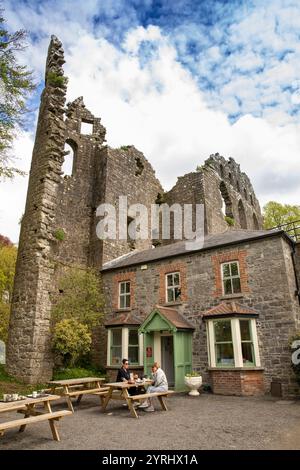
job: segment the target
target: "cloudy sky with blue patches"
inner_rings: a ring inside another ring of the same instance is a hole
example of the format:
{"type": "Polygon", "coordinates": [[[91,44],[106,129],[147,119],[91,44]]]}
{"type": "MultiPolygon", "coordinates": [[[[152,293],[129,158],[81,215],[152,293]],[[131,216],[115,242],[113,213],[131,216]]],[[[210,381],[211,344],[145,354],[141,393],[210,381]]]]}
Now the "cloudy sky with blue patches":
{"type": "MultiPolygon", "coordinates": [[[[300,0],[140,0],[41,0],[3,1],[8,25],[12,30],[23,28],[29,31],[29,46],[20,58],[34,71],[39,87],[30,104],[33,110],[26,129],[15,144],[19,166],[29,171],[36,113],[43,82],[44,66],[50,35],[55,33],[64,44],[66,62],[64,71],[69,78],[68,99],[72,100],[82,95],[87,106],[94,114],[100,116],[107,129],[108,145],[115,146],[133,144],[144,152],[155,168],[158,176],[167,190],[175,183],[177,176],[193,170],[211,154],[217,152],[227,157],[234,157],[251,178],[262,205],[271,199],[286,203],[300,204],[299,175],[300,171],[300,0]]],[[[6,182],[0,186],[0,200],[11,200],[10,208],[0,201],[0,232],[10,236],[16,242],[18,237],[18,221],[24,209],[27,181],[18,179],[14,183],[6,182]]]]}

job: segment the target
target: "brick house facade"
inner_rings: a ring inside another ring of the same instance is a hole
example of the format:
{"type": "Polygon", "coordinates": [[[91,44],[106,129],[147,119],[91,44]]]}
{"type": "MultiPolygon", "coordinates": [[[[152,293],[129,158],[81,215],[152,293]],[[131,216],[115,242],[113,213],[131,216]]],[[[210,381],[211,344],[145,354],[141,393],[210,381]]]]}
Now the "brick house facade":
{"type": "MultiPolygon", "coordinates": [[[[292,258],[293,242],[282,232],[252,231],[228,232],[223,234],[213,235],[207,238],[202,249],[194,252],[186,252],[182,242],[168,246],[131,254],[124,259],[120,258],[104,265],[102,272],[103,282],[106,299],[106,322],[113,320],[120,312],[115,309],[116,283],[118,279],[134,279],[134,301],[127,310],[142,323],[157,305],[175,308],[179,314],[195,328],[192,337],[192,367],[202,373],[204,383],[210,385],[215,393],[243,395],[252,394],[267,393],[274,389],[274,384],[280,384],[282,396],[290,396],[300,393],[291,368],[291,356],[288,341],[300,325],[300,313],[299,300],[296,294],[296,277],[292,258]],[[246,317],[255,324],[257,348],[257,356],[255,365],[245,367],[237,367],[238,362],[236,358],[233,367],[212,366],[209,354],[208,322],[214,318],[208,313],[215,308],[220,309],[217,318],[232,320],[246,317]],[[224,262],[239,262],[240,292],[224,295],[222,284],[221,267],[224,262]],[[179,272],[181,276],[182,297],[174,302],[167,302],[164,294],[166,289],[165,276],[171,272],[179,272]],[[232,303],[238,306],[236,312],[226,311],[232,303]]],[[[100,349],[98,359],[103,364],[107,364],[108,369],[114,374],[114,369],[110,366],[100,349]]],[[[108,332],[103,330],[102,336],[103,340],[108,332]]]]}

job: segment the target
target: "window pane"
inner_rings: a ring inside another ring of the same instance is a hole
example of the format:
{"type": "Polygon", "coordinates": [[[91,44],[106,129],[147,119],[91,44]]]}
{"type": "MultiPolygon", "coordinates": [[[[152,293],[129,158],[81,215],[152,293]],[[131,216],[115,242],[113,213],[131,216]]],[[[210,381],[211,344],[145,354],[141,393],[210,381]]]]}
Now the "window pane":
{"type": "Polygon", "coordinates": [[[121,356],[122,354],[122,350],[121,346],[113,346],[111,349],[111,364],[113,365],[117,365],[121,364],[121,360],[122,360],[121,356]]]}
{"type": "Polygon", "coordinates": [[[138,356],[139,348],[136,346],[129,346],[128,351],[128,357],[130,364],[137,364],[139,359],[138,356]]]}
{"type": "Polygon", "coordinates": [[[243,363],[249,363],[254,364],[254,357],[253,350],[253,346],[251,342],[246,342],[248,343],[242,343],[242,351],[243,363]]]}
{"type": "Polygon", "coordinates": [[[233,293],[240,293],[241,291],[241,289],[240,278],[233,278],[232,281],[233,289],[233,293]]]}
{"type": "Polygon", "coordinates": [[[217,344],[216,347],[216,359],[217,365],[229,366],[234,365],[234,360],[233,347],[232,343],[227,343],[229,344],[217,344]]]}
{"type": "Polygon", "coordinates": [[[121,310],[123,308],[125,308],[126,304],[126,299],[124,295],[123,295],[121,296],[120,297],[120,306],[121,310]]]}
{"type": "Polygon", "coordinates": [[[125,300],[125,308],[129,308],[130,306],[130,295],[126,294],[125,298],[124,296],[125,300]]]}
{"type": "Polygon", "coordinates": [[[122,342],[122,330],[120,329],[112,329],[111,332],[111,340],[112,346],[121,346],[122,342]]]}
{"type": "Polygon", "coordinates": [[[174,280],[174,285],[179,286],[180,284],[180,278],[179,273],[175,273],[173,278],[174,280]]]}
{"type": "Polygon", "coordinates": [[[176,287],[174,290],[175,296],[175,300],[179,300],[180,298],[181,293],[180,288],[176,287]]]}
{"type": "Polygon", "coordinates": [[[120,283],[120,292],[121,294],[125,293],[125,283],[121,282],[123,283],[120,283]]]}
{"type": "Polygon", "coordinates": [[[232,290],[231,279],[225,279],[224,282],[224,294],[232,294],[232,290]]]}
{"type": "Polygon", "coordinates": [[[221,342],[232,341],[231,328],[231,322],[227,320],[228,321],[224,320],[225,321],[220,321],[214,322],[215,340],[217,342],[221,342]]]}
{"type": "Polygon", "coordinates": [[[125,291],[126,293],[130,293],[130,282],[126,282],[125,285],[125,291]]]}
{"type": "Polygon", "coordinates": [[[240,324],[241,340],[244,341],[250,341],[251,339],[250,325],[250,321],[248,320],[240,320],[240,324]]]}
{"type": "Polygon", "coordinates": [[[130,329],[129,332],[129,345],[138,345],[138,331],[136,330],[130,329]]]}
{"type": "Polygon", "coordinates": [[[174,301],[174,292],[172,288],[169,288],[167,291],[167,301],[170,302],[174,301]]]}
{"type": "Polygon", "coordinates": [[[229,264],[224,264],[222,265],[223,271],[223,278],[228,277],[230,277],[230,268],[229,264]]]}
{"type": "Polygon", "coordinates": [[[172,286],[173,284],[173,277],[170,273],[168,276],[167,274],[167,284],[168,286],[172,286]]]}
{"type": "Polygon", "coordinates": [[[239,275],[238,268],[238,263],[231,263],[231,275],[234,276],[239,275]]]}

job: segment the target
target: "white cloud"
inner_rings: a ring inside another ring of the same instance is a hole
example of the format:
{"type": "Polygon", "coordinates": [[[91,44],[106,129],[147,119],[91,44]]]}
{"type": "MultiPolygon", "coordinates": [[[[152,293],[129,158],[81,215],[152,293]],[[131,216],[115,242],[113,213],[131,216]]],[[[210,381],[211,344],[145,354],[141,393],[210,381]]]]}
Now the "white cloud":
{"type": "MultiPolygon", "coordinates": [[[[33,24],[47,32],[54,32],[63,40],[66,51],[65,73],[69,78],[68,99],[72,100],[83,94],[86,106],[97,116],[101,117],[103,125],[107,128],[107,138],[109,145],[117,147],[122,145],[133,144],[143,151],[152,164],[164,187],[168,189],[175,183],[178,176],[193,170],[212,153],[218,152],[226,157],[233,156],[251,179],[262,204],[271,199],[299,204],[300,194],[297,177],[300,173],[300,125],[290,118],[288,111],[290,97],[279,88],[285,79],[295,84],[293,93],[297,93],[298,88],[296,72],[298,65],[294,67],[291,59],[279,66],[270,59],[272,66],[262,74],[237,76],[221,89],[219,97],[222,107],[212,109],[208,100],[209,94],[200,91],[195,78],[178,60],[178,50],[172,45],[170,37],[166,36],[159,27],[131,28],[121,50],[102,37],[98,37],[85,27],[88,22],[85,15],[80,27],[77,13],[73,22],[66,29],[56,16],[50,14],[45,22],[38,26],[38,18],[33,17],[33,24]],[[269,105],[279,98],[282,107],[266,107],[263,118],[255,118],[248,113],[257,109],[257,100],[269,105]],[[141,43],[147,43],[156,47],[156,53],[141,65],[141,43]],[[230,125],[226,113],[235,113],[239,109],[245,113],[236,123],[230,125]],[[243,100],[240,108],[236,94],[243,100]]],[[[7,182],[0,185],[0,232],[17,241],[18,233],[18,221],[24,209],[26,194],[26,179],[18,179],[13,182],[7,182]]],[[[44,37],[29,48],[26,57],[30,66],[37,68],[42,75],[49,40],[44,37]]],[[[29,132],[16,141],[16,153],[23,153],[21,166],[28,170],[33,142],[29,132]]],[[[249,39],[256,34],[273,39],[271,26],[264,32],[260,23],[255,26],[255,16],[248,19],[249,39]]],[[[261,62],[253,47],[244,61],[240,56],[240,67],[257,67],[261,62]]],[[[208,51],[211,62],[220,59],[220,48],[214,46],[208,51]]],[[[220,71],[220,75],[230,80],[230,68],[220,71]]],[[[93,12],[93,2],[89,2],[90,7],[89,14],[93,12]]]]}

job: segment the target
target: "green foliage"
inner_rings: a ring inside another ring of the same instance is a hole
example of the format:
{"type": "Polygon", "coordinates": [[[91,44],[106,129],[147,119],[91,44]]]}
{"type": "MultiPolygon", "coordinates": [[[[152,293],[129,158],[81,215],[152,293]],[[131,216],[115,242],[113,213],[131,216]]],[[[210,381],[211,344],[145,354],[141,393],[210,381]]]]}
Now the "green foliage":
{"type": "Polygon", "coordinates": [[[63,75],[58,75],[54,72],[49,72],[47,75],[47,83],[55,87],[61,88],[66,84],[68,80],[67,77],[61,76],[63,75]]]}
{"type": "Polygon", "coordinates": [[[7,393],[18,393],[22,395],[26,395],[32,393],[33,390],[38,390],[45,389],[49,386],[46,384],[28,385],[18,380],[6,373],[4,365],[0,364],[0,395],[7,393]]]}
{"type": "Polygon", "coordinates": [[[53,380],[63,380],[88,377],[101,377],[105,376],[105,371],[101,369],[91,367],[87,368],[77,367],[73,367],[75,368],[62,368],[54,370],[53,375],[53,380]]]}
{"type": "MultiPolygon", "coordinates": [[[[296,341],[300,341],[300,331],[298,331],[290,340],[290,347],[292,355],[295,354],[298,360],[300,357],[300,350],[299,346],[295,348],[294,346],[294,342],[296,341]]],[[[296,374],[297,380],[300,386],[300,363],[298,364],[294,364],[292,361],[292,368],[296,374]]]]}
{"type": "Polygon", "coordinates": [[[120,146],[119,149],[125,151],[127,151],[133,146],[129,145],[123,145],[125,146],[120,146]]]}
{"type": "Polygon", "coordinates": [[[0,177],[6,177],[11,178],[16,174],[23,174],[25,173],[11,166],[11,146],[18,129],[24,125],[23,119],[24,115],[28,110],[26,108],[26,102],[31,92],[35,89],[35,85],[33,81],[32,72],[28,70],[26,66],[18,64],[16,53],[24,50],[25,46],[26,32],[22,30],[11,33],[6,29],[3,15],[3,11],[0,7],[0,94],[1,98],[0,103],[0,177]]]}
{"type": "Polygon", "coordinates": [[[235,222],[234,218],[233,218],[229,216],[225,216],[224,219],[227,223],[230,226],[234,226],[235,222]]]}
{"type": "Polygon", "coordinates": [[[66,236],[65,231],[61,228],[60,228],[56,230],[53,235],[54,235],[55,238],[59,241],[64,241],[66,236]]]}
{"type": "Polygon", "coordinates": [[[59,292],[55,296],[53,300],[54,304],[52,312],[54,321],[57,322],[64,319],[73,319],[88,326],[90,329],[101,323],[103,315],[104,301],[102,291],[102,285],[100,277],[97,272],[91,269],[86,270],[79,268],[69,268],[60,279],[58,283],[59,292]]]}
{"type": "Polygon", "coordinates": [[[8,330],[10,313],[10,303],[12,295],[13,286],[17,253],[17,249],[14,245],[6,244],[0,244],[0,340],[6,342],[8,334],[8,330]]]}
{"type": "Polygon", "coordinates": [[[201,377],[201,374],[200,373],[196,371],[193,371],[190,373],[185,374],[186,377],[201,377]]]}
{"type": "Polygon", "coordinates": [[[56,354],[60,355],[65,366],[74,366],[79,359],[90,351],[92,341],[90,332],[87,326],[81,323],[79,323],[74,319],[66,319],[59,322],[55,325],[52,341],[53,350],[56,354]]]}
{"type": "Polygon", "coordinates": [[[277,226],[295,221],[300,220],[300,206],[298,205],[281,204],[274,201],[269,201],[263,208],[264,224],[264,228],[269,229],[277,226]]]}

